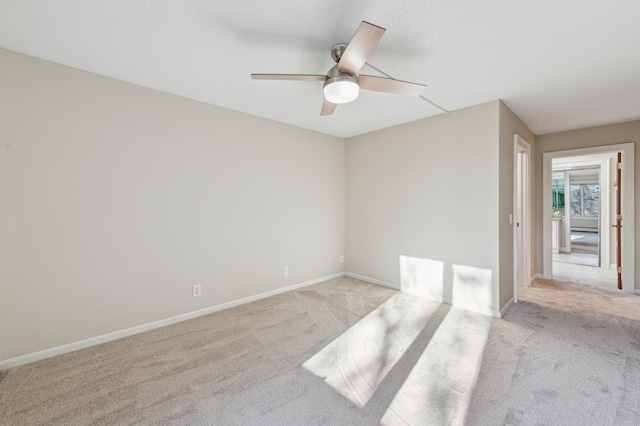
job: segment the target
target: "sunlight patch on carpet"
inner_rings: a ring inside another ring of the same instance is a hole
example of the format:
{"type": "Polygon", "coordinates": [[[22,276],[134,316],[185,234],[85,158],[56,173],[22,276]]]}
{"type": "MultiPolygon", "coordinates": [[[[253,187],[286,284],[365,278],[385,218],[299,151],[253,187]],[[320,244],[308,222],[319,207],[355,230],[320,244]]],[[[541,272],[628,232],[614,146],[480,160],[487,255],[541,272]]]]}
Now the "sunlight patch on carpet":
{"type": "Polygon", "coordinates": [[[464,425],[470,402],[477,381],[490,328],[490,317],[453,308],[445,317],[404,383],[396,395],[382,419],[383,424],[412,424],[419,425],[435,424],[464,425]]]}
{"type": "Polygon", "coordinates": [[[302,365],[308,370],[322,379],[335,390],[358,406],[363,407],[372,397],[385,377],[424,328],[440,304],[426,299],[402,293],[398,293],[382,304],[302,365]]]}

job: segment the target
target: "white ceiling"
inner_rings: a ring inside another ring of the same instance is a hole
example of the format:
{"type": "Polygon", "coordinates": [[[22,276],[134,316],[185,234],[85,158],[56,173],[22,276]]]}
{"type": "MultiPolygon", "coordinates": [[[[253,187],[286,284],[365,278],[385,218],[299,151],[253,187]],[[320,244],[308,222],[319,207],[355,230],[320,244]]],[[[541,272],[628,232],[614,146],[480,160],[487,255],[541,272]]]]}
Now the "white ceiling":
{"type": "MultiPolygon", "coordinates": [[[[333,116],[319,117],[323,97],[321,82],[258,81],[250,79],[250,73],[300,73],[325,74],[333,64],[328,49],[337,42],[348,42],[362,19],[388,29],[368,62],[395,78],[427,84],[423,96],[450,111],[501,98],[537,135],[546,133],[640,119],[640,0],[406,0],[402,1],[286,0],[207,0],[0,0],[0,47],[110,77],[243,112],[342,137],[347,137],[442,113],[423,99],[363,91],[355,102],[339,106],[333,116]]],[[[366,66],[362,73],[377,74],[366,66]]]]}

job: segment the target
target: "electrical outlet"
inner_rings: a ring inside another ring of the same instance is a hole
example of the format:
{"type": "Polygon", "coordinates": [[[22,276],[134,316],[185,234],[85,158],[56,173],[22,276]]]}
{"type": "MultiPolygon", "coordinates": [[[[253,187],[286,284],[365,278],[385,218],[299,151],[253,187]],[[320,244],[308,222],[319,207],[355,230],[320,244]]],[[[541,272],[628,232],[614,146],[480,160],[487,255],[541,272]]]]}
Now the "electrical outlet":
{"type": "Polygon", "coordinates": [[[201,285],[199,284],[197,284],[192,286],[192,297],[197,297],[201,295],[201,285]]]}
{"type": "Polygon", "coordinates": [[[289,267],[287,266],[283,268],[283,276],[288,276],[289,274],[289,267]]]}
{"type": "Polygon", "coordinates": [[[343,255],[341,256],[339,256],[339,263],[341,263],[341,264],[345,263],[345,256],[343,255]]]}

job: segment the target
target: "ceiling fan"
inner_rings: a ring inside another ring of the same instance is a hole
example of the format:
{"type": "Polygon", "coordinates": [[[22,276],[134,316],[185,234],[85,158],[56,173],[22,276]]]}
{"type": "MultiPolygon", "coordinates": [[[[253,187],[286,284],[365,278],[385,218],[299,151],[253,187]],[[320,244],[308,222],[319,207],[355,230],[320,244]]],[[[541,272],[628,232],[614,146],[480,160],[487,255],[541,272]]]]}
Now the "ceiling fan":
{"type": "Polygon", "coordinates": [[[331,50],[331,57],[337,64],[328,71],[327,75],[293,74],[251,74],[252,79],[275,80],[312,81],[324,81],[324,101],[320,115],[325,116],[333,113],[337,105],[354,101],[358,96],[360,88],[375,91],[413,96],[419,96],[426,86],[420,84],[376,76],[358,74],[377,45],[386,30],[363,20],[349,43],[340,43],[333,46],[331,50]]]}

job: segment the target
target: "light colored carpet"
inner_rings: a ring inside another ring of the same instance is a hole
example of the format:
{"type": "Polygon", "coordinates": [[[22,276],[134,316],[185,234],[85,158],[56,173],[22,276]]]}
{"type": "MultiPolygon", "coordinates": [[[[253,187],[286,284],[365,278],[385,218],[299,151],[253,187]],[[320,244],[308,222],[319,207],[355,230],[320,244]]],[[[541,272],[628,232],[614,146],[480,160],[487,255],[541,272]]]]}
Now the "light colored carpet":
{"type": "Polygon", "coordinates": [[[374,424],[569,425],[640,425],[640,297],[589,286],[540,280],[521,292],[522,302],[512,308],[503,320],[493,319],[348,278],[340,278],[285,294],[0,373],[0,424],[195,424],[316,425],[374,424]]]}
{"type": "Polygon", "coordinates": [[[493,322],[485,353],[485,359],[468,416],[477,424],[544,425],[640,425],[640,297],[616,290],[610,291],[594,286],[549,280],[536,280],[531,287],[520,289],[522,301],[511,309],[503,321],[493,322]]]}

